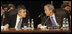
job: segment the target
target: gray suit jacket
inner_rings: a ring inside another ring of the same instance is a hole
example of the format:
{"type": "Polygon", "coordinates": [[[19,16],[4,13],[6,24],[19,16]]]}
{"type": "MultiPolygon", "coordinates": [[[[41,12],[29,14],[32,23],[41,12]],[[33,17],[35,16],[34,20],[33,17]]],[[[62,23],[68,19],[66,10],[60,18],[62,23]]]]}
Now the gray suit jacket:
{"type": "MultiPolygon", "coordinates": [[[[52,26],[52,23],[49,17],[45,16],[43,17],[41,17],[41,24],[44,25],[44,24],[48,26],[52,26]],[[46,20],[47,20],[47,21],[46,22],[46,20]]],[[[62,24],[63,18],[59,16],[55,15],[56,20],[59,25],[62,26],[62,24]]]]}
{"type": "MultiPolygon", "coordinates": [[[[55,18],[56,18],[56,20],[59,25],[62,26],[62,23],[63,23],[63,18],[64,18],[67,16],[65,10],[59,9],[55,11],[55,18]]],[[[41,24],[44,25],[44,22],[47,26],[52,26],[51,20],[47,17],[45,15],[41,16],[41,24]],[[45,23],[46,20],[48,21],[45,23]],[[47,19],[48,19],[48,20],[47,19]]]]}

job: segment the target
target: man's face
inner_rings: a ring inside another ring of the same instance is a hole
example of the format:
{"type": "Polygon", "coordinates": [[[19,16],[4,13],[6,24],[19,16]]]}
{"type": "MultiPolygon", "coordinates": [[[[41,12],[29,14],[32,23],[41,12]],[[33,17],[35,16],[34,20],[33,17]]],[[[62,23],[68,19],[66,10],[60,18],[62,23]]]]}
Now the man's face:
{"type": "Polygon", "coordinates": [[[50,14],[50,9],[49,11],[48,7],[44,7],[44,9],[46,16],[49,16],[50,14]]]}
{"type": "Polygon", "coordinates": [[[14,7],[10,7],[10,9],[14,9],[14,7]]]}
{"type": "Polygon", "coordinates": [[[2,12],[2,5],[1,7],[1,14],[2,12]]]}
{"type": "Polygon", "coordinates": [[[25,18],[26,16],[26,9],[20,9],[22,10],[18,10],[20,11],[19,14],[22,18],[25,18]]]}
{"type": "Polygon", "coordinates": [[[67,10],[68,11],[72,10],[71,9],[71,7],[68,6],[64,8],[67,10]]]}
{"type": "Polygon", "coordinates": [[[9,9],[6,7],[3,9],[6,11],[9,9]]]}

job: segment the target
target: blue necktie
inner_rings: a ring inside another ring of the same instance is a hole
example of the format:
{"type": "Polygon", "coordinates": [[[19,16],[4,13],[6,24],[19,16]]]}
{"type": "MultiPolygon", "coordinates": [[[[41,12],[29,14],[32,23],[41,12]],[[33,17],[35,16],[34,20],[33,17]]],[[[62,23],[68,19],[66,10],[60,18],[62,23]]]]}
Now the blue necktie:
{"type": "Polygon", "coordinates": [[[20,29],[21,27],[21,18],[20,18],[17,28],[20,29]]]}
{"type": "Polygon", "coordinates": [[[52,16],[51,18],[52,26],[57,26],[52,16]]]}

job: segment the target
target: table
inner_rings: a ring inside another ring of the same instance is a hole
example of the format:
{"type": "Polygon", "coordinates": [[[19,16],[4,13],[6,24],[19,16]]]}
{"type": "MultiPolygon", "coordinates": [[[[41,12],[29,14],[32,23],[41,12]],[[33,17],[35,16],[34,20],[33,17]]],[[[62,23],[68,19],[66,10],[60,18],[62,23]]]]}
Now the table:
{"type": "Polygon", "coordinates": [[[35,30],[11,30],[3,31],[2,29],[1,33],[47,33],[54,32],[52,33],[60,32],[63,33],[61,32],[65,32],[68,33],[72,31],[70,30],[60,30],[62,29],[58,30],[43,30],[37,29],[35,30]]]}

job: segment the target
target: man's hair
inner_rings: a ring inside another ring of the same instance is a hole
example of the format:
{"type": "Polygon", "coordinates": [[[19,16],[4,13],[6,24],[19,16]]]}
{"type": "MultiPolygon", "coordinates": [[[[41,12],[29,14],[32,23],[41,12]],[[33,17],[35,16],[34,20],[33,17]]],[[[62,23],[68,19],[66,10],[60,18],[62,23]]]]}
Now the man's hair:
{"type": "Polygon", "coordinates": [[[17,8],[17,12],[20,10],[25,9],[27,8],[23,5],[19,5],[17,8]]]}
{"type": "Polygon", "coordinates": [[[11,7],[15,8],[16,7],[12,4],[9,4],[8,7],[10,8],[11,7]]]}
{"type": "Polygon", "coordinates": [[[4,8],[8,8],[8,6],[9,5],[5,4],[2,6],[4,10],[4,8]]]}
{"type": "Polygon", "coordinates": [[[46,7],[47,6],[49,10],[54,10],[54,6],[50,4],[47,4],[43,7],[46,7]]]}
{"type": "Polygon", "coordinates": [[[70,5],[65,4],[62,4],[61,7],[62,8],[64,8],[70,5]]]}

